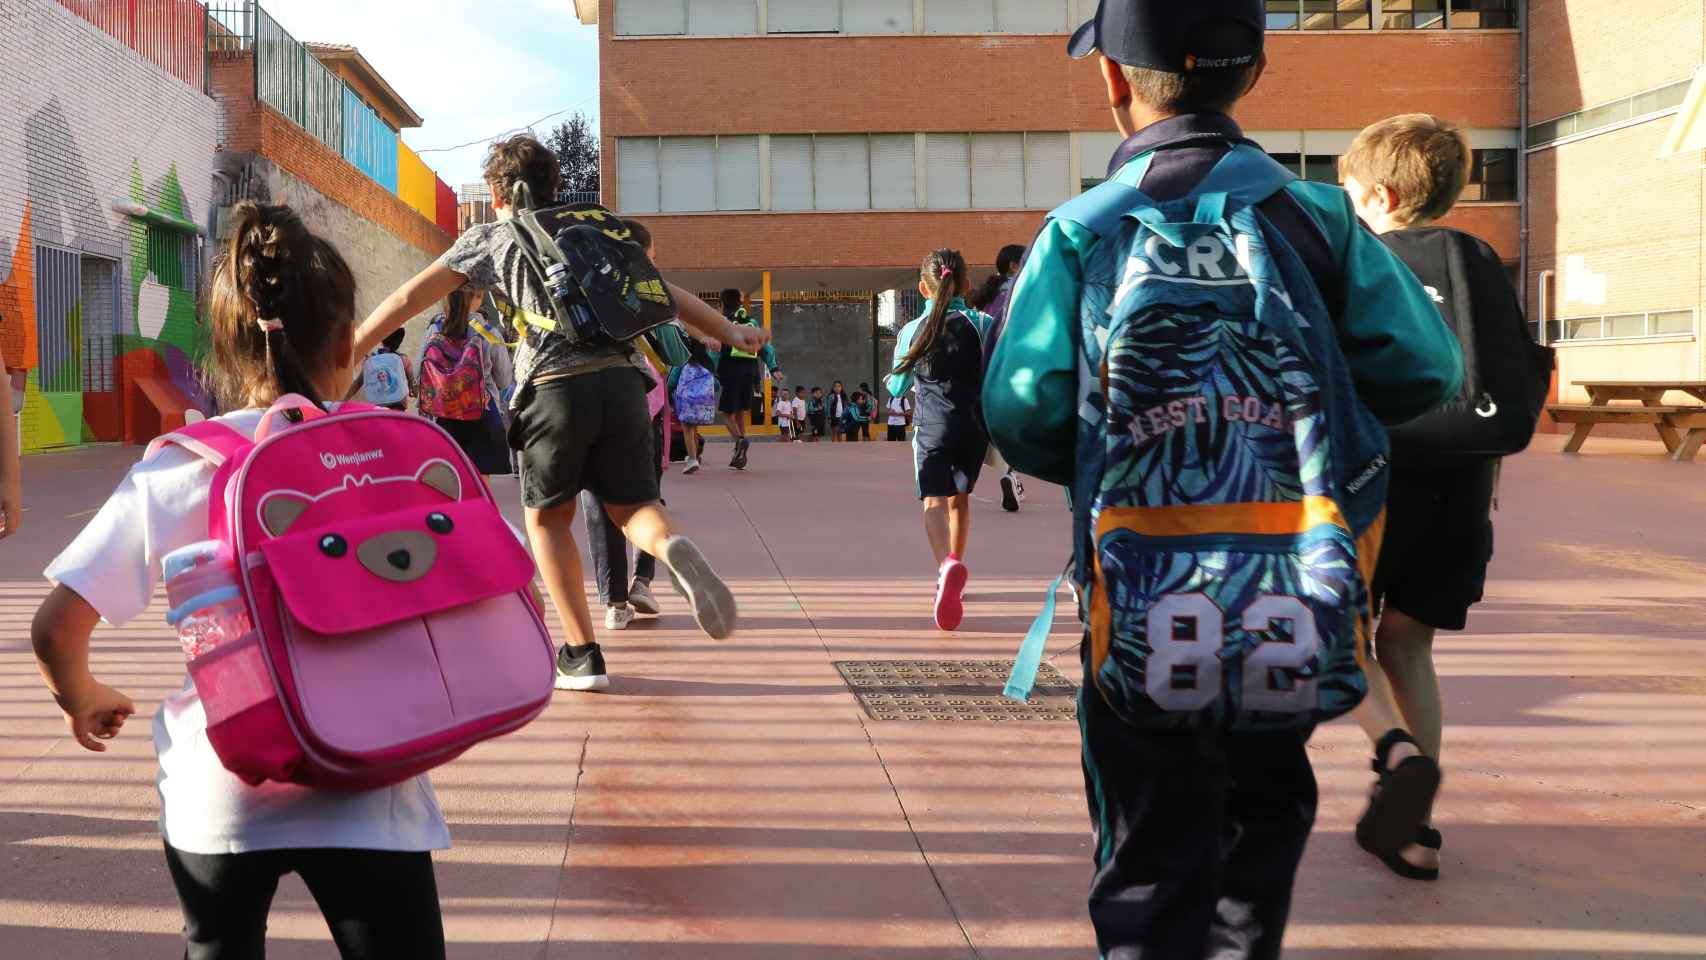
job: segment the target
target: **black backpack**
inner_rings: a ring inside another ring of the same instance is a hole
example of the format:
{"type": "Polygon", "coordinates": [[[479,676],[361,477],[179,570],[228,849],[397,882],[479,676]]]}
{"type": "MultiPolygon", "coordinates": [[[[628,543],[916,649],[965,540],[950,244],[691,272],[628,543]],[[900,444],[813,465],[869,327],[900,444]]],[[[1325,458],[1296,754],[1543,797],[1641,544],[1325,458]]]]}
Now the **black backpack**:
{"type": "Polygon", "coordinates": [[[678,310],[659,272],[619,217],[596,203],[577,203],[535,211],[527,185],[518,182],[514,189],[514,214],[509,223],[524,255],[547,289],[558,329],[571,330],[582,339],[593,343],[630,341],[674,320],[678,310]]]}
{"type": "Polygon", "coordinates": [[[1530,443],[1550,388],[1556,352],[1534,341],[1503,263],[1491,246],[1469,234],[1446,228],[1433,227],[1389,232],[1380,238],[1417,276],[1435,300],[1442,317],[1461,345],[1465,370],[1461,392],[1427,415],[1390,428],[1394,463],[1399,466],[1446,467],[1481,462],[1522,452],[1530,443]]]}

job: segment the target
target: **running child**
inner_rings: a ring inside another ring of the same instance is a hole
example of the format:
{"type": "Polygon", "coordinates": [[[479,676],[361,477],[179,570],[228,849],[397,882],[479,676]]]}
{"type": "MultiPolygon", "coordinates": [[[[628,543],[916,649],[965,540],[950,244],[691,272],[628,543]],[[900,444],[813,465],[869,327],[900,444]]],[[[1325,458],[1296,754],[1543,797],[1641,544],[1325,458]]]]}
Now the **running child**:
{"type": "MultiPolygon", "coordinates": [[[[747,465],[750,441],[746,433],[754,397],[763,378],[778,379],[781,373],[774,348],[766,343],[763,348],[755,352],[731,345],[723,351],[717,369],[722,390],[719,408],[724,423],[734,441],[735,451],[729,464],[732,469],[744,470],[747,465]]],[[[741,291],[732,288],[721,291],[721,302],[724,317],[734,325],[756,331],[762,329],[745,308],[741,291]]]]}
{"type": "Polygon", "coordinates": [[[958,250],[942,249],[930,253],[922,262],[919,292],[928,299],[923,314],[902,329],[897,338],[893,371],[885,384],[891,396],[902,397],[915,388],[917,395],[913,443],[917,494],[924,505],[924,524],[938,573],[933,619],[940,630],[957,630],[963,618],[963,593],[968,577],[966,558],[971,518],[970,502],[989,444],[981,407],[984,371],[984,339],[993,323],[990,317],[969,307],[963,298],[970,289],[966,263],[958,250]]]}
{"type": "MultiPolygon", "coordinates": [[[[1375,804],[1402,779],[1438,784],[1442,736],[1442,697],[1431,648],[1437,630],[1464,630],[1469,609],[1481,600],[1494,544],[1491,516],[1499,459],[1443,467],[1406,446],[1402,430],[1393,436],[1393,462],[1385,538],[1372,584],[1373,601],[1380,617],[1372,649],[1379,669],[1369,673],[1369,695],[1354,715],[1376,747],[1375,768],[1386,786],[1377,788],[1375,804]],[[1422,752],[1403,756],[1398,747],[1422,752]]],[[[1346,188],[1362,220],[1376,233],[1397,238],[1443,217],[1454,206],[1468,178],[1472,154],[1462,130],[1428,114],[1408,114],[1376,123],[1361,132],[1339,162],[1346,188]]],[[[1520,304],[1497,254],[1482,241],[1458,234],[1455,246],[1465,257],[1467,277],[1483,281],[1473,293],[1476,305],[1503,307],[1504,316],[1476,314],[1476,323],[1523,326],[1520,304]]],[[[1426,823],[1402,852],[1377,854],[1392,871],[1411,880],[1438,879],[1442,836],[1426,823]]]]}
{"type": "MultiPolygon", "coordinates": [[[[1431,411],[1459,388],[1462,354],[1416,277],[1358,222],[1352,200],[1335,185],[1300,182],[1247,141],[1229,114],[1264,72],[1265,6],[1260,0],[1104,0],[1067,46],[1074,57],[1096,53],[1114,120],[1126,140],[1113,156],[1106,182],[1052,213],[1022,267],[988,373],[983,409],[995,443],[1017,470],[1072,489],[1077,580],[1089,611],[1079,709],[1087,794],[1096,838],[1088,909],[1102,957],[1189,960],[1279,958],[1297,868],[1315,817],[1318,790],[1305,746],[1317,720],[1350,710],[1361,696],[1358,646],[1369,622],[1363,577],[1378,550],[1388,464],[1381,422],[1398,423],[1431,411]],[[1296,643],[1262,642],[1273,632],[1315,645],[1307,666],[1294,666],[1296,643]],[[1344,585],[1324,593],[1307,569],[1344,585]]],[[[1380,832],[1388,842],[1412,838],[1423,813],[1410,799],[1387,806],[1380,832]]]]}
{"type": "MultiPolygon", "coordinates": [[[[499,291],[513,307],[515,321],[527,328],[515,362],[518,388],[512,401],[511,446],[520,450],[521,486],[528,535],[541,576],[563,621],[568,638],[558,655],[558,682],[574,690],[607,674],[595,637],[573,530],[579,492],[588,488],[598,494],[631,543],[662,561],[675,575],[701,629],[716,640],[730,636],[737,624],[735,598],[694,543],[678,533],[659,499],[646,396],[655,381],[633,342],[588,342],[555,324],[548,291],[530,266],[509,225],[515,186],[524,183],[534,197],[554,197],[561,177],[556,156],[533,136],[522,134],[493,143],[483,169],[499,222],[470,227],[442,258],[390,295],[359,327],[356,347],[366,349],[426,306],[468,283],[499,291]]],[[[681,287],[669,286],[686,325],[732,346],[755,352],[766,346],[767,332],[750,325],[735,326],[681,287]]]]}
{"type": "MultiPolygon", "coordinates": [[[[261,957],[271,902],[281,877],[294,872],[307,884],[345,960],[446,956],[431,851],[450,847],[450,834],[427,776],[366,792],[331,791],[271,782],[251,787],[225,769],[206,737],[207,721],[195,687],[187,679],[164,699],[153,718],[165,859],[182,905],[187,958],[261,957]]],[[[231,240],[212,277],[208,301],[211,353],[204,372],[227,413],[219,420],[252,437],[266,409],[282,395],[296,393],[315,401],[344,396],[354,374],[353,338],[356,281],[335,248],[309,232],[290,208],[242,203],[233,210],[231,240]]],[[[55,586],[35,616],[31,637],[39,666],[78,746],[99,753],[137,711],[132,699],[90,673],[89,641],[100,620],[119,627],[142,613],[154,595],[164,555],[207,537],[208,501],[216,467],[180,447],[169,446],[135,464],[94,518],[44,573],[55,586]]]]}
{"type": "Polygon", "coordinates": [[[671,369],[668,376],[668,386],[677,421],[681,427],[686,454],[683,475],[693,475],[700,471],[703,444],[699,430],[714,423],[718,414],[718,382],[716,374],[720,352],[711,350],[706,339],[690,333],[684,340],[689,354],[686,362],[671,369]]]}

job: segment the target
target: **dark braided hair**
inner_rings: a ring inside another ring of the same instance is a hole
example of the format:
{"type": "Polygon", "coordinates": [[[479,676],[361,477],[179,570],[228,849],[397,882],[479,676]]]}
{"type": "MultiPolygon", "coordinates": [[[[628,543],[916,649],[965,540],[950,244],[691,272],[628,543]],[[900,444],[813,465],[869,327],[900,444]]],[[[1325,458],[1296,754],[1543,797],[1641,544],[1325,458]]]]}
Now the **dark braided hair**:
{"type": "Polygon", "coordinates": [[[969,289],[967,264],[958,250],[940,249],[926,255],[921,267],[921,278],[932,299],[932,309],[917,333],[908,352],[895,369],[901,373],[911,372],[933,352],[946,326],[950,301],[965,294],[969,289]]]}
{"type": "Polygon", "coordinates": [[[334,356],[345,333],[354,323],[356,284],[351,270],[333,246],[310,233],[290,207],[243,202],[233,209],[231,242],[212,275],[207,308],[211,334],[211,360],[203,374],[225,410],[268,403],[285,394],[298,393],[318,405],[322,403],[311,374],[347,359],[334,356]]]}

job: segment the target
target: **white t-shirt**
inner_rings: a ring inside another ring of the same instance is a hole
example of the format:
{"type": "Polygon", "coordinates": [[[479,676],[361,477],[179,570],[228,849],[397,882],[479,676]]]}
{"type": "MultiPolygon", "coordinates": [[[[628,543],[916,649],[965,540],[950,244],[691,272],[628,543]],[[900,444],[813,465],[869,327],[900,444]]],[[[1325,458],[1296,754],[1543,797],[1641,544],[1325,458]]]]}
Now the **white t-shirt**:
{"type": "MultiPolygon", "coordinates": [[[[153,719],[153,738],[159,761],[160,825],[165,842],[184,852],[207,854],[313,847],[414,851],[445,849],[451,845],[448,828],[428,779],[422,775],[388,788],[363,792],[328,791],[272,782],[250,787],[224,768],[208,741],[203,706],[186,673],[182,687],[163,700],[153,719]]],[[[208,501],[214,466],[175,445],[134,466],[79,536],[45,570],[46,579],[76,591],[111,625],[122,625],[147,609],[159,580],[161,558],[173,550],[207,538],[208,501]]],[[[251,437],[260,424],[261,411],[248,409],[219,418],[251,437]]]]}
{"type": "Polygon", "coordinates": [[[806,402],[803,398],[797,397],[791,401],[792,416],[795,421],[803,423],[805,421],[807,408],[806,402]]]}
{"type": "Polygon", "coordinates": [[[792,423],[792,405],[790,401],[784,398],[776,401],[773,411],[773,420],[785,429],[792,423]]]}
{"type": "Polygon", "coordinates": [[[911,408],[911,404],[905,395],[891,397],[888,405],[889,415],[886,422],[890,426],[905,426],[907,422],[907,414],[911,408]]]}

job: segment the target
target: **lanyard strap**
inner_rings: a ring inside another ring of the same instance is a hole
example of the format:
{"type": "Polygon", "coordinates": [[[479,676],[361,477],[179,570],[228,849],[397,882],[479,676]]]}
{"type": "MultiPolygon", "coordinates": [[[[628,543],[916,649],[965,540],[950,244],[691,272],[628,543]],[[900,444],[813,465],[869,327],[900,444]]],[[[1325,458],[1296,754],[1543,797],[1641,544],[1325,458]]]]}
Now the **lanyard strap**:
{"type": "Polygon", "coordinates": [[[1057,609],[1057,595],[1072,568],[1070,560],[1066,567],[1051,585],[1041,610],[1029,629],[1018,652],[1003,693],[1007,698],[1020,702],[1027,702],[1034,687],[1048,637],[1052,629],[1057,609]]]}

